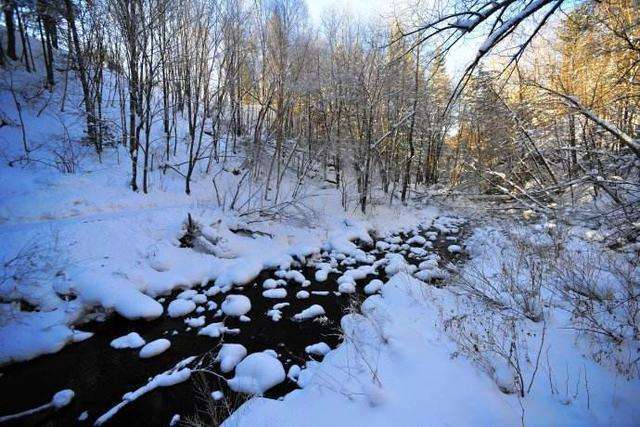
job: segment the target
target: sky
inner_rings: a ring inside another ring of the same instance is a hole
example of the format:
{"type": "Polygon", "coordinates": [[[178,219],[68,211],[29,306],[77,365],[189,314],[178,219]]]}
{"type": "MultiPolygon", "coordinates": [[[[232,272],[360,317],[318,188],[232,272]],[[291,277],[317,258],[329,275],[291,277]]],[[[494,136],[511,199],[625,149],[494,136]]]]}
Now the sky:
{"type": "MultiPolygon", "coordinates": [[[[387,18],[394,15],[394,10],[402,12],[407,10],[411,4],[416,2],[416,0],[305,0],[307,6],[310,19],[314,25],[320,25],[324,12],[334,9],[340,11],[347,11],[354,16],[365,20],[372,19],[387,18]]],[[[471,40],[465,40],[450,52],[446,60],[446,65],[447,71],[450,76],[459,76],[465,67],[475,55],[480,42],[471,40]]]]}
{"type": "Polygon", "coordinates": [[[364,18],[376,18],[382,16],[388,16],[393,10],[394,0],[306,0],[310,17],[314,23],[319,23],[323,13],[323,11],[332,9],[341,10],[346,10],[351,12],[355,15],[364,18]]]}

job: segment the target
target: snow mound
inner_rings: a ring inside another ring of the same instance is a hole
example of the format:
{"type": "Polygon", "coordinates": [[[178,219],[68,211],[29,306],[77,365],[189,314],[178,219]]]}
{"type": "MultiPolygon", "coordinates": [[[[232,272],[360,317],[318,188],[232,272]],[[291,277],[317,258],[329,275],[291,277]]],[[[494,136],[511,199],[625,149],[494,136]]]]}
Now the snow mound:
{"type": "Polygon", "coordinates": [[[321,342],[305,347],[305,352],[312,355],[324,356],[325,355],[331,351],[331,349],[325,342],[321,342]]]}
{"type": "Polygon", "coordinates": [[[226,315],[238,317],[247,314],[251,309],[251,303],[248,297],[241,295],[228,295],[222,303],[221,308],[226,315]]]}
{"type": "Polygon", "coordinates": [[[168,309],[168,313],[170,317],[181,317],[194,311],[196,307],[196,303],[191,300],[185,299],[176,299],[169,304],[168,309]]]}
{"type": "Polygon", "coordinates": [[[247,354],[247,349],[243,345],[239,344],[234,344],[231,343],[227,344],[223,344],[215,360],[215,361],[220,363],[220,368],[223,373],[231,372],[241,360],[244,359],[247,354]]]}
{"type": "Polygon", "coordinates": [[[273,299],[277,299],[286,298],[287,294],[287,293],[286,289],[281,288],[278,288],[274,289],[268,289],[262,292],[263,297],[273,299]]]}
{"type": "Polygon", "coordinates": [[[147,342],[136,332],[132,332],[128,334],[112,340],[110,344],[113,348],[117,349],[138,348],[143,346],[147,342]]]}
{"type": "Polygon", "coordinates": [[[205,323],[205,317],[203,314],[202,316],[196,317],[191,317],[184,320],[185,323],[190,327],[194,328],[203,326],[205,323]]]}
{"type": "Polygon", "coordinates": [[[54,407],[58,409],[67,406],[71,401],[75,395],[74,391],[69,389],[65,389],[58,392],[52,398],[51,402],[54,407]]]}
{"type": "Polygon", "coordinates": [[[214,323],[210,324],[198,331],[198,335],[203,335],[208,336],[212,338],[217,338],[226,333],[237,333],[240,331],[235,329],[230,329],[225,326],[223,322],[214,323]]]}
{"type": "Polygon", "coordinates": [[[325,314],[324,308],[318,304],[315,304],[303,310],[302,312],[295,314],[293,319],[297,321],[302,321],[311,319],[325,314]]]}
{"type": "Polygon", "coordinates": [[[265,290],[274,289],[278,287],[278,283],[276,280],[269,278],[264,281],[262,285],[265,290]]]}
{"type": "Polygon", "coordinates": [[[88,306],[101,306],[108,310],[114,310],[119,314],[126,318],[131,320],[140,319],[152,320],[160,316],[163,312],[163,308],[161,304],[149,296],[134,288],[129,281],[114,275],[102,278],[96,275],[88,273],[81,273],[73,276],[74,284],[70,290],[77,294],[84,304],[88,306]]]}
{"type": "Polygon", "coordinates": [[[302,290],[296,293],[296,298],[299,299],[306,299],[310,297],[310,295],[308,291],[302,290]]]}
{"type": "Polygon", "coordinates": [[[150,342],[140,349],[139,358],[150,358],[160,354],[167,350],[171,345],[170,341],[166,339],[162,338],[150,342]]]}
{"type": "Polygon", "coordinates": [[[276,385],[284,381],[286,376],[282,363],[276,358],[269,353],[265,352],[253,353],[240,362],[236,367],[236,374],[234,378],[228,381],[228,385],[233,391],[252,394],[261,394],[276,385]]]}
{"type": "Polygon", "coordinates": [[[417,235],[416,235],[407,240],[408,245],[409,244],[412,244],[425,245],[427,242],[425,238],[421,236],[417,235]]]}
{"type": "Polygon", "coordinates": [[[451,245],[447,247],[447,249],[448,251],[453,254],[454,253],[460,253],[462,250],[461,246],[457,245],[451,245]]]}
{"type": "Polygon", "coordinates": [[[354,283],[346,282],[348,283],[343,283],[339,284],[338,290],[340,293],[351,294],[349,293],[354,293],[356,292],[356,288],[354,283]]]}
{"type": "Polygon", "coordinates": [[[376,279],[372,279],[364,288],[364,290],[365,294],[369,295],[373,294],[377,292],[382,288],[383,284],[382,280],[376,279]]]}

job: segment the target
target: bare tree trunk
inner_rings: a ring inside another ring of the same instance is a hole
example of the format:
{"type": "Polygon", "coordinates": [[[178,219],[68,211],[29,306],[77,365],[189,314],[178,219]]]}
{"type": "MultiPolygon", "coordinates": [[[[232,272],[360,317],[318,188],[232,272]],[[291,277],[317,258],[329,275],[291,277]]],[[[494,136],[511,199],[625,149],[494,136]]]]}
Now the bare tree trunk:
{"type": "MultiPolygon", "coordinates": [[[[89,140],[94,146],[99,157],[101,157],[102,147],[96,133],[96,112],[93,97],[90,90],[86,65],[84,61],[84,55],[81,46],[76,25],[75,15],[71,0],[65,0],[65,8],[66,18],[72,38],[69,42],[73,44],[73,51],[76,64],[76,71],[80,80],[83,93],[83,102],[85,106],[86,118],[87,136],[89,140]]],[[[102,66],[102,63],[97,66],[102,66]]]]}
{"type": "Polygon", "coordinates": [[[6,54],[11,60],[17,61],[15,32],[14,13],[15,6],[13,0],[3,0],[3,7],[7,37],[7,45],[6,54]]]}

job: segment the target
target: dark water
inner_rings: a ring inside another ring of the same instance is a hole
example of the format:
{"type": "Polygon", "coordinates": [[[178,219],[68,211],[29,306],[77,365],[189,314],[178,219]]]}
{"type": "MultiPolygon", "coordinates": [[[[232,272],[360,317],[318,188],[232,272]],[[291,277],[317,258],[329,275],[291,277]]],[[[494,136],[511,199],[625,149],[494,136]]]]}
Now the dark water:
{"type": "MultiPolygon", "coordinates": [[[[373,278],[388,280],[382,267],[379,273],[358,281],[356,294],[336,296],[338,273],[331,273],[325,282],[314,281],[315,268],[303,265],[299,269],[312,284],[305,288],[288,280],[286,299],[269,299],[262,296],[262,282],[268,278],[275,278],[274,271],[266,270],[248,286],[234,289],[231,293],[246,295],[251,301],[250,322],[243,322],[231,317],[224,318],[226,328],[240,328],[240,334],[214,338],[196,335],[199,328],[188,329],[183,319],[164,316],[152,321],[131,321],[115,315],[102,322],[92,322],[77,326],[81,330],[95,332],[94,336],[88,340],[68,346],[58,353],[42,356],[33,360],[0,368],[0,416],[22,411],[48,402],[56,391],[69,388],[75,391],[75,397],[69,405],[57,411],[48,410],[15,422],[10,425],[45,426],[92,425],[99,416],[121,401],[124,394],[145,385],[150,378],[171,368],[188,356],[197,356],[205,365],[215,356],[221,342],[239,343],[246,347],[249,353],[271,349],[275,350],[286,371],[293,363],[302,366],[311,357],[305,353],[305,346],[324,341],[333,349],[340,343],[339,322],[349,307],[365,299],[363,288],[373,278]],[[111,340],[133,331],[138,332],[147,342],[164,337],[171,341],[171,347],[165,352],[149,359],[139,359],[139,349],[113,349],[110,345],[111,340]],[[327,322],[309,321],[293,322],[291,316],[314,304],[320,304],[326,312],[327,322]],[[282,319],[275,323],[266,313],[274,304],[288,302],[289,306],[282,308],[282,319]],[[329,296],[312,295],[307,299],[297,300],[295,294],[302,289],[309,291],[330,291],[329,296]],[[88,417],[84,422],[78,421],[78,415],[88,410],[88,417]]],[[[208,425],[216,424],[217,420],[211,418],[208,407],[215,404],[208,396],[210,391],[222,390],[232,408],[240,405],[245,398],[231,392],[223,381],[210,374],[194,374],[188,381],[171,387],[157,388],[125,406],[105,425],[147,426],[154,425],[168,425],[174,414],[180,414],[182,421],[198,416],[208,425]]],[[[440,232],[428,253],[439,253],[441,266],[456,260],[457,255],[449,255],[445,248],[453,242],[440,232]]],[[[288,379],[266,393],[266,397],[277,398],[283,396],[297,387],[295,382],[288,379]]],[[[206,316],[206,325],[224,320],[220,317],[214,317],[215,311],[206,311],[200,314],[192,313],[186,317],[206,316]]],[[[359,244],[360,248],[380,259],[386,255],[369,246],[359,244]]],[[[208,297],[220,305],[226,294],[208,297]]],[[[423,258],[410,258],[405,254],[407,261],[417,266],[423,258]]],[[[341,273],[362,263],[349,266],[338,265],[341,273]]],[[[399,237],[404,242],[414,235],[401,233],[399,237]]],[[[165,308],[178,292],[166,297],[165,308]]],[[[420,230],[417,234],[424,236],[431,230],[420,230]]],[[[329,261],[326,256],[319,261],[329,261]]]]}

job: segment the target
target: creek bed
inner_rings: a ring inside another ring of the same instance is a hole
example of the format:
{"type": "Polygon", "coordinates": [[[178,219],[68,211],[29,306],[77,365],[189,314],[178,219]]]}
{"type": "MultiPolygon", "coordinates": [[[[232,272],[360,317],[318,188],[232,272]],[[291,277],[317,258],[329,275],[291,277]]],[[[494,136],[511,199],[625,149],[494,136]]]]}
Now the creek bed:
{"type": "MultiPolygon", "coordinates": [[[[76,394],[69,405],[57,411],[44,411],[7,425],[40,425],[47,426],[92,425],[96,419],[122,400],[123,395],[144,385],[153,377],[172,368],[181,361],[195,355],[200,363],[217,370],[212,363],[221,342],[242,344],[250,354],[268,349],[275,350],[286,371],[294,364],[303,367],[306,360],[323,358],[306,354],[305,347],[324,341],[332,349],[340,344],[340,318],[366,297],[362,288],[373,279],[388,280],[383,268],[379,268],[378,273],[356,281],[356,294],[339,294],[337,280],[345,270],[368,264],[357,263],[336,266],[340,273],[330,272],[326,281],[318,282],[314,277],[316,269],[311,265],[302,265],[297,268],[311,284],[303,288],[299,284],[287,279],[287,297],[282,299],[264,298],[262,283],[268,278],[277,279],[274,270],[265,270],[249,284],[241,288],[234,288],[229,294],[244,294],[251,300],[250,321],[243,322],[233,317],[215,315],[215,310],[174,318],[164,315],[152,321],[133,321],[114,315],[103,321],[94,321],[80,325],[80,329],[95,333],[90,339],[70,345],[57,353],[0,368],[0,416],[26,410],[48,402],[56,391],[69,388],[76,394]],[[110,346],[110,341],[134,331],[138,333],[148,342],[160,338],[168,338],[172,345],[167,351],[148,359],[138,358],[139,349],[115,349],[110,346]],[[238,335],[225,334],[220,338],[198,335],[198,328],[191,328],[183,321],[187,317],[205,316],[205,325],[224,321],[225,327],[241,329],[238,335]],[[321,320],[293,321],[291,317],[314,304],[322,305],[326,316],[321,320]],[[282,317],[277,323],[266,313],[276,304],[285,302],[290,304],[281,309],[282,317]],[[296,293],[303,289],[310,292],[308,299],[296,299],[296,293]],[[86,410],[88,415],[82,422],[77,418],[86,410]],[[311,291],[327,291],[328,295],[317,295],[311,291]]],[[[215,405],[208,392],[219,390],[225,394],[226,405],[239,406],[245,398],[230,390],[223,379],[210,374],[193,374],[189,380],[173,386],[156,388],[124,406],[103,425],[168,425],[175,414],[180,414],[182,422],[197,417],[206,424],[215,424],[218,420],[211,418],[211,407],[215,405]]],[[[406,262],[417,266],[425,257],[407,256],[411,251],[399,249],[402,244],[417,235],[433,239],[431,248],[425,248],[428,254],[437,253],[442,259],[438,262],[442,267],[460,257],[459,253],[450,254],[446,248],[453,243],[452,236],[433,228],[426,230],[419,228],[414,231],[394,235],[401,242],[395,250],[405,254],[406,262]]],[[[278,398],[297,388],[296,381],[288,379],[267,391],[265,397],[278,398]]],[[[377,248],[373,245],[358,243],[359,247],[379,260],[385,257],[386,252],[377,248]]],[[[165,310],[180,292],[176,291],[162,299],[165,310]]],[[[220,293],[208,298],[219,306],[227,294],[220,293]]],[[[324,253],[316,262],[330,262],[328,254],[324,253]]],[[[203,293],[208,287],[194,288],[203,293]]],[[[234,377],[232,371],[224,377],[234,377]]],[[[412,243],[412,247],[423,247],[412,243]]]]}

